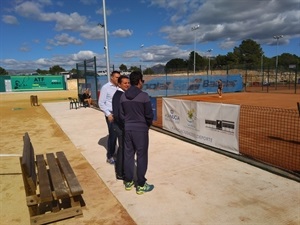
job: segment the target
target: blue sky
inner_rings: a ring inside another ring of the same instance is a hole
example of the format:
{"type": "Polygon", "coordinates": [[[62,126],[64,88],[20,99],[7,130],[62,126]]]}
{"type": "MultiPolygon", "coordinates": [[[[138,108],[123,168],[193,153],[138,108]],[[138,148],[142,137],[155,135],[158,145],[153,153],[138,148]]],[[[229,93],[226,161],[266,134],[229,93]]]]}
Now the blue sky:
{"type": "MultiPolygon", "coordinates": [[[[300,0],[106,0],[106,14],[110,62],[117,68],[121,65],[150,67],[156,64],[164,64],[174,58],[180,58],[187,59],[190,52],[194,50],[194,42],[196,37],[196,52],[203,56],[208,56],[207,50],[213,49],[210,56],[225,55],[240,45],[241,41],[247,39],[252,39],[259,43],[267,57],[273,57],[277,54],[288,53],[300,55],[300,0]],[[278,41],[278,49],[273,35],[284,35],[278,41]],[[194,30],[190,29],[198,24],[200,29],[194,30]]],[[[106,67],[104,44],[104,29],[96,25],[99,23],[103,24],[103,0],[0,0],[1,19],[0,26],[1,35],[0,46],[0,66],[7,70],[16,69],[47,69],[57,64],[67,70],[75,68],[77,63],[96,56],[98,69],[106,67]]]]}

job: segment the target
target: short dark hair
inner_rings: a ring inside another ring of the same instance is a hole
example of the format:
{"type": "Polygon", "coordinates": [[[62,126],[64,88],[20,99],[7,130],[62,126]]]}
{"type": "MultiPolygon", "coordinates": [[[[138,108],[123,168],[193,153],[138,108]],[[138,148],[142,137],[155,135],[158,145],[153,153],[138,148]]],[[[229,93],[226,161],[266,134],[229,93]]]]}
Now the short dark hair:
{"type": "Polygon", "coordinates": [[[143,74],[139,71],[134,71],[130,74],[129,78],[130,80],[130,84],[133,85],[138,85],[138,84],[140,80],[143,80],[143,74]]]}
{"type": "Polygon", "coordinates": [[[112,77],[115,73],[120,74],[120,72],[116,70],[112,71],[110,76],[112,77]]]}
{"type": "Polygon", "coordinates": [[[118,84],[121,84],[123,79],[129,79],[128,76],[124,75],[121,75],[118,79],[118,84]]]}

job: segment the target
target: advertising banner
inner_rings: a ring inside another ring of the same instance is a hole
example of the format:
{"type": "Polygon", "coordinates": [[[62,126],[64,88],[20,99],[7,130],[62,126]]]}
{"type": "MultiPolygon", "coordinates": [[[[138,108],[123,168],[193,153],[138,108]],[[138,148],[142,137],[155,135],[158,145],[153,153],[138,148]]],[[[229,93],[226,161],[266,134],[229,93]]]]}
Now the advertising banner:
{"type": "Polygon", "coordinates": [[[64,90],[65,88],[65,81],[64,76],[54,76],[50,75],[52,76],[11,76],[11,79],[12,91],[16,92],[20,91],[45,90],[64,90]]]}
{"type": "Polygon", "coordinates": [[[238,154],[239,152],[238,134],[240,106],[238,105],[225,104],[215,103],[199,102],[184,100],[165,98],[163,98],[163,129],[167,130],[200,143],[238,154]]]}
{"type": "Polygon", "coordinates": [[[186,95],[191,95],[207,93],[217,93],[218,80],[222,80],[223,86],[223,93],[239,92],[243,90],[243,77],[239,74],[235,75],[217,75],[211,76],[207,75],[183,76],[168,75],[164,76],[145,76],[145,83],[143,86],[143,91],[147,92],[151,97],[163,96],[186,95]]]}

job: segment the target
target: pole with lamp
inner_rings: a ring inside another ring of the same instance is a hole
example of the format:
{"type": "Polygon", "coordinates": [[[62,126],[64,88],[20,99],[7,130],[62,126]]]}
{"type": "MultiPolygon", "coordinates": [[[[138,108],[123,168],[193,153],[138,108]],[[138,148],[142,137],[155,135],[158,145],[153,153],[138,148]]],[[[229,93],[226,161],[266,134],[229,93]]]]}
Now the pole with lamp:
{"type": "Polygon", "coordinates": [[[276,35],[272,37],[275,39],[276,39],[276,70],[275,81],[276,79],[275,84],[275,90],[277,90],[277,85],[278,69],[278,43],[280,38],[283,38],[283,35],[276,35]]]}
{"type": "Polygon", "coordinates": [[[211,49],[207,50],[208,53],[209,65],[207,75],[210,71],[211,74],[210,58],[210,54],[213,50],[214,49],[211,49]]]}
{"type": "Polygon", "coordinates": [[[103,13],[104,23],[103,27],[104,27],[105,45],[104,47],[106,54],[106,64],[107,76],[109,82],[110,80],[110,69],[109,54],[108,37],[107,33],[107,29],[106,14],[106,9],[105,0],[103,0],[103,13]]]}
{"type": "MultiPolygon", "coordinates": [[[[140,57],[140,63],[141,61],[140,68],[140,69],[143,74],[142,67],[143,60],[142,59],[142,55],[140,57]]],[[[144,46],[144,44],[141,44],[140,48],[142,49],[144,46]]],[[[142,54],[142,52],[140,53],[142,54]]]]}
{"type": "MultiPolygon", "coordinates": [[[[200,28],[200,27],[199,23],[198,25],[192,27],[191,29],[194,33],[194,51],[193,66],[193,73],[195,77],[196,63],[196,51],[195,53],[196,49],[196,30],[200,28]]],[[[188,96],[189,94],[189,73],[188,75],[188,96]]]]}
{"type": "Polygon", "coordinates": [[[194,30],[194,58],[193,67],[194,65],[193,70],[195,76],[196,62],[196,52],[195,54],[196,48],[196,33],[195,31],[200,28],[200,25],[195,25],[197,26],[193,26],[191,29],[193,32],[194,30]]]}

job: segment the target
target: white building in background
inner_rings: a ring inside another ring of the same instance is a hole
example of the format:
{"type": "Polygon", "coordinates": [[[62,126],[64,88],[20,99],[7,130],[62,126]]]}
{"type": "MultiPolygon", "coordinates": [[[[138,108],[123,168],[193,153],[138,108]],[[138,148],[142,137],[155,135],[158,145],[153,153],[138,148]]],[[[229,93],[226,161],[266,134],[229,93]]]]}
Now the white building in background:
{"type": "Polygon", "coordinates": [[[70,77],[70,72],[60,72],[59,75],[64,75],[65,77],[65,79],[69,79],[70,77]]]}
{"type": "Polygon", "coordinates": [[[107,75],[107,71],[105,70],[101,71],[97,71],[97,75],[100,76],[106,76],[107,75]]]}

